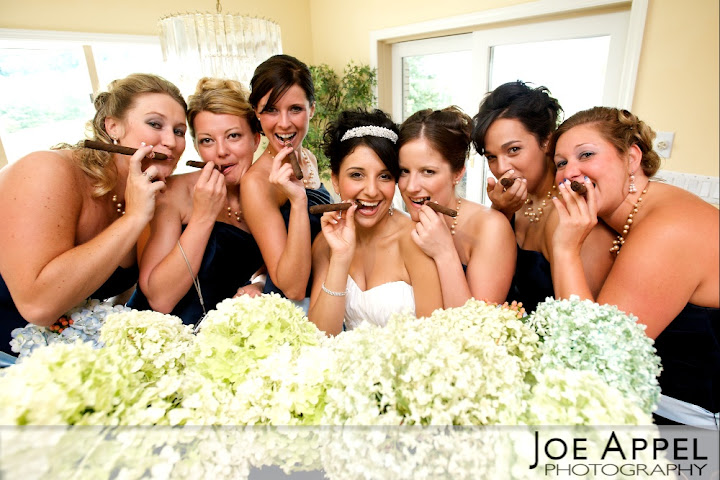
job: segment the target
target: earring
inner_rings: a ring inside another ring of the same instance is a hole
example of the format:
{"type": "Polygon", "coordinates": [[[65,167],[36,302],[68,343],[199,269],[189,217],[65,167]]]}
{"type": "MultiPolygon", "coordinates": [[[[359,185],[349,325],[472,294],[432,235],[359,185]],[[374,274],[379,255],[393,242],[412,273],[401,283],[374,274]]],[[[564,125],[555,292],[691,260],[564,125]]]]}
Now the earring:
{"type": "Polygon", "coordinates": [[[455,180],[454,183],[455,187],[456,186],[459,184],[459,180],[455,180]]]}
{"type": "Polygon", "coordinates": [[[389,209],[389,214],[391,217],[394,213],[394,205],[391,205],[389,209]]]}
{"type": "Polygon", "coordinates": [[[112,137],[113,143],[115,145],[119,144],[118,143],[118,139],[116,137],[112,137]]]}
{"type": "Polygon", "coordinates": [[[630,181],[629,186],[629,193],[635,193],[637,190],[635,183],[634,171],[632,172],[631,172],[629,177],[630,181]]]}

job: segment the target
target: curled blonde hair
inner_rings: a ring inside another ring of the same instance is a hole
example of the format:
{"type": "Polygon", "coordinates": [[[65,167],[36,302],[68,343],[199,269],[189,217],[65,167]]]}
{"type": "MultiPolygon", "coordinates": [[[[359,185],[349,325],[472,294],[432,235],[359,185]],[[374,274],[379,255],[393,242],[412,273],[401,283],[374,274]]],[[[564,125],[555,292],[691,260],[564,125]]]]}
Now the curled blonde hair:
{"type": "MultiPolygon", "coordinates": [[[[180,91],[175,85],[161,77],[152,74],[136,73],[123,78],[112,81],[109,85],[107,91],[101,92],[93,99],[96,112],[93,119],[86,124],[87,138],[112,144],[112,140],[105,127],[105,119],[109,116],[123,121],[127,113],[134,105],[138,96],[147,93],[158,93],[167,94],[181,105],[185,112],[188,108],[180,91]]],[[[117,173],[112,154],[107,152],[82,148],[82,141],[76,145],[61,144],[53,148],[72,148],[74,152],[74,157],[81,169],[91,178],[93,186],[93,195],[99,197],[109,192],[115,187],[117,180],[117,173]]]]}
{"type": "Polygon", "coordinates": [[[231,114],[246,119],[253,132],[258,133],[254,122],[255,114],[248,100],[249,91],[241,83],[235,80],[204,77],[199,80],[194,93],[188,98],[188,105],[187,120],[192,137],[196,142],[196,134],[194,124],[194,120],[198,114],[204,111],[216,114],[231,114]]]}
{"type": "Polygon", "coordinates": [[[648,178],[654,176],[660,168],[660,158],[653,148],[653,141],[656,135],[654,131],[644,122],[627,110],[607,107],[596,107],[578,112],[564,121],[553,135],[550,146],[551,158],[554,157],[555,149],[557,141],[561,135],[577,125],[592,124],[605,140],[612,144],[621,155],[625,155],[632,145],[637,145],[642,152],[641,167],[648,178]]]}

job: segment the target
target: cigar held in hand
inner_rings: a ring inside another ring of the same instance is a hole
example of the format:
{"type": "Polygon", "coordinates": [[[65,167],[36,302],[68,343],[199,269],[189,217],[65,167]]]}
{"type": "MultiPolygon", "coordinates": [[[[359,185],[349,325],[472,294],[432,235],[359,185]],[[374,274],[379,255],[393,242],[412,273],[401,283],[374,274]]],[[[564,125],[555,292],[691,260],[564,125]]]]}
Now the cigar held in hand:
{"type": "Polygon", "coordinates": [[[343,202],[341,203],[323,204],[313,205],[309,207],[309,213],[315,215],[322,214],[327,212],[338,211],[344,211],[348,209],[354,204],[351,203],[343,202]]]}
{"type": "Polygon", "coordinates": [[[457,217],[457,211],[453,209],[446,207],[434,202],[427,201],[424,203],[436,212],[452,217],[457,217]]]}
{"type": "MultiPolygon", "coordinates": [[[[85,140],[82,147],[87,148],[132,156],[138,150],[134,148],[111,144],[103,142],[90,140],[85,140]]],[[[168,158],[167,155],[157,152],[152,152],[152,156],[144,158],[158,160],[164,160],[168,158]]]]}

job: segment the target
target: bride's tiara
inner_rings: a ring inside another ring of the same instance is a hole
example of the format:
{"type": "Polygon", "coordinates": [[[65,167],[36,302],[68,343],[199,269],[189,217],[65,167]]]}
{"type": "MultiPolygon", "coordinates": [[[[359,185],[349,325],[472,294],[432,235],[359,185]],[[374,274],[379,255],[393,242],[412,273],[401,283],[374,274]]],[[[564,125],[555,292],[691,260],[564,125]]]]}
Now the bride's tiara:
{"type": "Polygon", "coordinates": [[[342,142],[349,139],[367,136],[374,136],[389,139],[392,143],[396,143],[398,139],[398,135],[391,130],[385,127],[369,125],[371,126],[361,126],[352,128],[346,131],[340,141],[342,142]]]}

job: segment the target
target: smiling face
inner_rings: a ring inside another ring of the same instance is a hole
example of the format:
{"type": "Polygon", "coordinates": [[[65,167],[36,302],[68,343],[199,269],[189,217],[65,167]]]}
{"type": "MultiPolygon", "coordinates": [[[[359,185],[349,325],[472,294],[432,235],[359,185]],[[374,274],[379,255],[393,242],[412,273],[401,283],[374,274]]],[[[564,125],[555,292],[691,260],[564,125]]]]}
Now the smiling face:
{"type": "Polygon", "coordinates": [[[117,138],[120,145],[138,148],[142,142],[148,145],[153,145],[153,151],[165,154],[169,157],[165,160],[153,160],[143,159],[141,167],[144,172],[150,165],[155,165],[158,171],[157,178],[164,181],[174,170],[186,146],[185,134],[187,129],[184,108],[169,95],[162,93],[148,93],[139,95],[136,99],[133,106],[128,109],[124,119],[120,120],[110,117],[106,118],[106,128],[111,137],[117,138]]]}
{"type": "Polygon", "coordinates": [[[495,177],[499,178],[509,170],[514,169],[513,178],[526,178],[529,192],[534,192],[540,187],[548,167],[546,156],[545,147],[540,145],[535,136],[525,129],[521,122],[515,119],[501,118],[492,123],[488,129],[485,138],[485,156],[488,162],[488,166],[495,177]]]}
{"type": "Polygon", "coordinates": [[[453,173],[449,162],[422,137],[402,145],[399,152],[400,174],[398,185],[404,201],[413,220],[418,222],[420,209],[427,200],[435,201],[443,205],[451,205],[454,201],[454,189],[455,181],[462,177],[464,169],[459,172],[453,173]]]}
{"type": "Polygon", "coordinates": [[[268,92],[258,103],[255,112],[261,124],[263,132],[268,139],[270,148],[274,152],[279,152],[288,140],[296,150],[300,147],[308,131],[310,118],[314,115],[315,106],[310,104],[304,91],[299,85],[292,85],[283,96],[278,99],[275,105],[266,105],[272,92],[268,92]]]}
{"type": "Polygon", "coordinates": [[[555,149],[554,161],[557,167],[556,182],[560,182],[566,179],[583,182],[586,175],[594,185],[599,216],[604,216],[622,202],[627,195],[630,171],[633,171],[633,165],[637,168],[641,154],[635,145],[627,155],[621,155],[613,145],[605,139],[592,124],[584,124],[569,129],[558,138],[555,149]]]}
{"type": "Polygon", "coordinates": [[[367,228],[375,225],[386,217],[389,211],[395,191],[395,179],[377,154],[369,147],[360,145],[342,160],[338,174],[332,174],[332,180],[335,190],[343,200],[359,201],[359,205],[355,214],[355,221],[357,225],[367,228]]]}
{"type": "Polygon", "coordinates": [[[216,163],[225,177],[226,184],[233,185],[239,184],[242,177],[252,163],[254,152],[259,142],[259,133],[253,133],[247,119],[236,115],[228,114],[217,114],[203,110],[195,116],[194,123],[197,150],[203,161],[216,163]]]}

